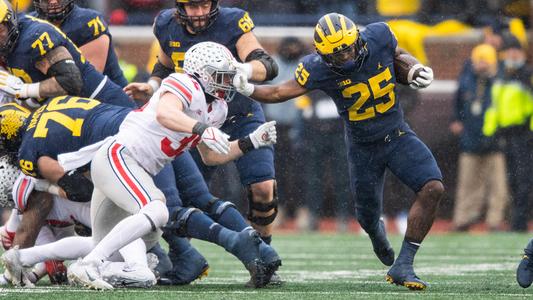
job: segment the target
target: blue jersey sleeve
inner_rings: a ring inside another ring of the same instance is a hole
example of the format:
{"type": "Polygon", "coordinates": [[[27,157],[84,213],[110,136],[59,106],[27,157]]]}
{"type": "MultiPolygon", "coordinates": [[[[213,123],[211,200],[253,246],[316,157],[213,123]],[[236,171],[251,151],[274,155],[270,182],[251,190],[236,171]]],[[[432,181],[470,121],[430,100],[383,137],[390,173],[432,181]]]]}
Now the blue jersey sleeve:
{"type": "Polygon", "coordinates": [[[379,43],[383,47],[390,48],[393,52],[397,49],[398,43],[396,37],[390,28],[389,25],[383,22],[373,23],[368,25],[365,30],[369,32],[373,37],[378,37],[379,43]]]}
{"type": "Polygon", "coordinates": [[[169,43],[171,34],[169,33],[170,27],[171,22],[174,17],[174,9],[168,9],[160,12],[156,17],[153,26],[153,32],[161,47],[165,53],[169,53],[170,49],[169,48],[169,43]]]}
{"type": "Polygon", "coordinates": [[[91,10],[85,10],[85,13],[80,15],[76,20],[72,20],[71,28],[67,30],[65,27],[65,31],[69,32],[69,36],[74,43],[79,46],[82,46],[104,35],[109,35],[108,25],[105,21],[103,16],[96,12],[91,10]]]}
{"type": "Polygon", "coordinates": [[[319,69],[319,65],[322,61],[320,57],[316,54],[312,54],[304,57],[298,65],[294,73],[295,79],[300,85],[308,90],[319,89],[319,84],[318,80],[319,76],[323,75],[319,69]]]}
{"type": "Polygon", "coordinates": [[[35,22],[31,29],[29,36],[28,45],[31,49],[31,61],[36,62],[42,60],[46,55],[48,53],[52,50],[62,46],[66,46],[67,40],[65,34],[58,29],[52,25],[43,21],[43,23],[35,22]]]}
{"type": "Polygon", "coordinates": [[[25,138],[20,148],[18,153],[19,165],[23,173],[29,176],[34,177],[38,177],[39,175],[37,164],[38,154],[35,147],[38,147],[39,143],[37,143],[31,139],[25,138]]]}

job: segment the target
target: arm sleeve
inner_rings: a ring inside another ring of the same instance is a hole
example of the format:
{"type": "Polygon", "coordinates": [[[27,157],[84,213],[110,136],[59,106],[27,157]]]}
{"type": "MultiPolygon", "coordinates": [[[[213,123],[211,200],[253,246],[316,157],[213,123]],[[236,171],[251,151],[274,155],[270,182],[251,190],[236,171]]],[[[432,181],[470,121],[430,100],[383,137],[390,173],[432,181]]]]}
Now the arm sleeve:
{"type": "Polygon", "coordinates": [[[179,76],[179,74],[173,74],[163,80],[160,88],[173,94],[179,97],[183,104],[185,108],[190,108],[192,102],[194,98],[194,94],[197,89],[190,80],[186,80],[183,76],[179,76]]]}
{"type": "Polygon", "coordinates": [[[31,48],[31,56],[33,63],[41,60],[52,50],[62,46],[66,46],[67,42],[67,38],[66,35],[50,25],[51,26],[44,26],[45,24],[38,24],[42,26],[37,27],[32,34],[33,38],[28,46],[31,48]]]}
{"type": "Polygon", "coordinates": [[[320,58],[316,57],[318,56],[311,55],[303,58],[299,64],[294,72],[294,78],[300,85],[308,90],[312,90],[317,88],[317,83],[315,79],[317,75],[315,71],[314,64],[313,62],[320,58]]]}
{"type": "Polygon", "coordinates": [[[84,45],[92,41],[97,39],[103,35],[110,35],[108,28],[108,24],[105,21],[104,16],[97,14],[92,14],[85,16],[81,21],[80,19],[81,24],[79,32],[81,44],[75,43],[80,46],[84,45]]]}
{"type": "Polygon", "coordinates": [[[26,175],[21,173],[15,182],[12,192],[13,199],[15,204],[15,208],[20,212],[24,212],[29,197],[34,188],[35,184],[35,179],[26,175]]]}

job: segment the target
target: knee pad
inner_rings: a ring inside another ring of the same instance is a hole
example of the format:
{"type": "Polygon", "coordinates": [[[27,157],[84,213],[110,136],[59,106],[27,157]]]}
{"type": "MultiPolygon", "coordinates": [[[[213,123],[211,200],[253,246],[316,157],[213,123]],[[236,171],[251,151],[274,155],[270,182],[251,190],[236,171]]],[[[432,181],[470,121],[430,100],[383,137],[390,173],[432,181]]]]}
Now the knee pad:
{"type": "Polygon", "coordinates": [[[217,198],[214,198],[208,202],[206,209],[206,213],[210,215],[210,217],[211,215],[213,220],[218,220],[225,210],[231,207],[237,209],[235,205],[231,202],[222,200],[217,198]]]}
{"type": "Polygon", "coordinates": [[[196,208],[180,208],[175,210],[174,210],[171,217],[169,223],[166,227],[166,229],[171,230],[173,234],[175,234],[181,237],[188,237],[187,223],[190,216],[195,212],[202,213],[202,211],[196,208]]]}
{"type": "Polygon", "coordinates": [[[144,214],[151,224],[152,226],[152,230],[154,231],[158,228],[162,227],[167,223],[169,216],[168,210],[164,202],[159,200],[155,200],[142,207],[141,210],[138,212],[144,214]]]}
{"type": "Polygon", "coordinates": [[[262,203],[254,202],[253,197],[252,191],[250,187],[251,186],[247,186],[249,204],[248,213],[248,220],[257,225],[264,226],[271,224],[275,219],[278,213],[278,204],[277,189],[277,185],[274,180],[274,193],[272,201],[268,203],[262,203]],[[254,216],[253,210],[261,212],[270,212],[273,208],[274,212],[269,216],[254,216]]]}

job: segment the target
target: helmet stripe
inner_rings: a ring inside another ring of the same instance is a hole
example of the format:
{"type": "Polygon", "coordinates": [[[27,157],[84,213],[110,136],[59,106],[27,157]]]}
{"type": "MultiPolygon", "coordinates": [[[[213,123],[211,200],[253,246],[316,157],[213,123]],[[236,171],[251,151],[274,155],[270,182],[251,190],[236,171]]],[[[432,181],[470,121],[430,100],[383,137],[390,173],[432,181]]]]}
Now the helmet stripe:
{"type": "Polygon", "coordinates": [[[328,34],[326,31],[326,35],[333,35],[336,34],[337,31],[336,31],[332,21],[329,15],[326,15],[325,18],[327,25],[328,28],[330,33],[328,34]]]}
{"type": "Polygon", "coordinates": [[[5,21],[6,17],[7,16],[9,12],[9,8],[5,1],[7,0],[1,0],[0,3],[0,20],[1,22],[5,21]]]}

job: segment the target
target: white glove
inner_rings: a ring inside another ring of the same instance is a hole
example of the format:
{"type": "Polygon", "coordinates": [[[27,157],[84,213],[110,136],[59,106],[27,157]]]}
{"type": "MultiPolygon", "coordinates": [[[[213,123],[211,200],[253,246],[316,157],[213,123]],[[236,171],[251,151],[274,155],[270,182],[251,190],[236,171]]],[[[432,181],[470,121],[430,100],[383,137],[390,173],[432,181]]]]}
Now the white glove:
{"type": "Polygon", "coordinates": [[[428,87],[432,82],[434,78],[433,70],[429,67],[421,65],[422,64],[418,64],[414,66],[413,66],[409,72],[408,78],[409,84],[409,86],[413,89],[420,89],[428,87]],[[420,71],[417,75],[417,76],[413,78],[414,74],[418,71],[420,71]]]}
{"type": "Polygon", "coordinates": [[[54,195],[61,196],[59,193],[59,188],[56,184],[51,184],[48,180],[42,179],[35,179],[35,184],[34,189],[38,191],[46,192],[54,195]]]}
{"type": "Polygon", "coordinates": [[[210,149],[215,152],[221,154],[228,154],[230,149],[229,136],[215,127],[209,127],[205,129],[201,137],[202,142],[210,149]]]}
{"type": "Polygon", "coordinates": [[[39,93],[39,83],[31,84],[25,84],[21,79],[17,77],[12,75],[5,71],[0,71],[0,90],[16,98],[30,98],[28,97],[36,98],[40,98],[39,93]]]}
{"type": "Polygon", "coordinates": [[[235,66],[237,73],[238,74],[245,74],[247,79],[251,79],[252,77],[253,72],[253,68],[251,64],[249,63],[240,63],[236,61],[233,61],[233,65],[235,66]]]}
{"type": "Polygon", "coordinates": [[[253,94],[255,87],[253,84],[249,83],[247,77],[242,73],[237,73],[234,77],[233,81],[233,85],[237,91],[238,92],[245,96],[249,96],[253,94]]]}
{"type": "Polygon", "coordinates": [[[260,126],[253,132],[249,136],[252,143],[255,149],[272,145],[276,144],[277,137],[276,126],[276,121],[272,121],[265,123],[260,126]]]}
{"type": "Polygon", "coordinates": [[[0,229],[0,235],[2,246],[4,249],[5,250],[11,249],[13,241],[15,237],[15,232],[8,232],[5,226],[1,226],[0,229]]]}

